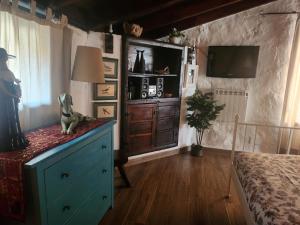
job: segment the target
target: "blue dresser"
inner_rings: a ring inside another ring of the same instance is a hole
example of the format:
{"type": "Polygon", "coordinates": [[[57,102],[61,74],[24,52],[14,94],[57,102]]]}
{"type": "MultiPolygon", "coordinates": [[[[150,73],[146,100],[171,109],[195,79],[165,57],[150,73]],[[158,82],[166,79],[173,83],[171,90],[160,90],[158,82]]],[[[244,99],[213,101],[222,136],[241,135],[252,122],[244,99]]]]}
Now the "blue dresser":
{"type": "Polygon", "coordinates": [[[50,150],[42,154],[25,164],[26,189],[27,207],[27,219],[26,224],[35,225],[98,225],[101,219],[109,208],[113,206],[113,130],[114,120],[103,125],[72,141],[50,150]]]}

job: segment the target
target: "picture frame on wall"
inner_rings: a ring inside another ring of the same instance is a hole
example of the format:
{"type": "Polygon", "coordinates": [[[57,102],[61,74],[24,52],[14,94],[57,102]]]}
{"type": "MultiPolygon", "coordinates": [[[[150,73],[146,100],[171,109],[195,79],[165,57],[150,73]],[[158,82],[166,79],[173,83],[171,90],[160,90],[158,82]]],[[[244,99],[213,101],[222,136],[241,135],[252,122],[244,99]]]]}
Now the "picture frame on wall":
{"type": "Polygon", "coordinates": [[[95,102],[93,105],[94,116],[95,118],[106,119],[112,119],[117,120],[117,103],[115,102],[95,102]]]}
{"type": "Polygon", "coordinates": [[[107,81],[104,83],[100,83],[94,84],[93,90],[94,100],[117,100],[118,96],[118,82],[116,81],[107,81]]]}
{"type": "Polygon", "coordinates": [[[113,58],[103,57],[104,71],[104,76],[105,78],[114,79],[118,79],[118,59],[113,58]]]}
{"type": "Polygon", "coordinates": [[[184,83],[184,88],[192,87],[196,87],[197,83],[198,76],[198,72],[199,68],[198,65],[186,64],[185,67],[185,73],[184,78],[185,76],[184,83]]]}

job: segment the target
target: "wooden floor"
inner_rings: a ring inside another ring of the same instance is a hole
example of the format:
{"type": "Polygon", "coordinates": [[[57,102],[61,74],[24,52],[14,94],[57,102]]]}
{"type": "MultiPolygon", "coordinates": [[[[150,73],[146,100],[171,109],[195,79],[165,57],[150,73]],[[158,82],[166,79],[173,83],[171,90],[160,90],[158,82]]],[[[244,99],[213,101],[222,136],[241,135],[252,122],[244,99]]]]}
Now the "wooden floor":
{"type": "MultiPolygon", "coordinates": [[[[132,188],[123,188],[117,187],[115,194],[115,205],[113,209],[109,211],[103,219],[100,225],[228,225],[244,225],[246,223],[242,214],[240,204],[237,198],[236,191],[232,189],[232,196],[230,200],[225,200],[228,178],[228,170],[230,157],[229,152],[213,150],[207,150],[202,158],[193,157],[188,154],[183,154],[157,160],[133,166],[126,168],[129,177],[133,186],[132,188]]],[[[116,181],[118,187],[121,180],[117,176],[116,181]]]]}

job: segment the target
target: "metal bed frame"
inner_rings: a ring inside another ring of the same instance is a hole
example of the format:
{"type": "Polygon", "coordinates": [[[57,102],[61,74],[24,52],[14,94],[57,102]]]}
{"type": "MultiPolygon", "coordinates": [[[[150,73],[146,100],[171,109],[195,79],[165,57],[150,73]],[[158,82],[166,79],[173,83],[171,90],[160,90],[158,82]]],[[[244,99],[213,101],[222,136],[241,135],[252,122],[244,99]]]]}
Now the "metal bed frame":
{"type": "MultiPolygon", "coordinates": [[[[275,155],[276,154],[280,154],[280,148],[282,143],[283,133],[285,129],[288,133],[288,142],[286,154],[290,154],[294,133],[295,130],[300,130],[300,127],[281,126],[264,124],[239,122],[239,117],[237,114],[235,117],[232,148],[231,153],[230,169],[228,187],[228,193],[227,198],[230,198],[231,185],[232,181],[237,190],[238,196],[240,200],[247,224],[248,225],[255,225],[256,223],[250,210],[247,202],[245,194],[236,172],[234,165],[234,159],[236,150],[237,134],[239,126],[245,126],[245,133],[248,126],[249,127],[254,127],[255,131],[254,136],[254,142],[252,152],[254,152],[255,148],[255,144],[257,133],[257,129],[261,127],[279,129],[276,151],[275,155]]],[[[245,150],[245,134],[243,137],[243,150],[245,150]]]]}

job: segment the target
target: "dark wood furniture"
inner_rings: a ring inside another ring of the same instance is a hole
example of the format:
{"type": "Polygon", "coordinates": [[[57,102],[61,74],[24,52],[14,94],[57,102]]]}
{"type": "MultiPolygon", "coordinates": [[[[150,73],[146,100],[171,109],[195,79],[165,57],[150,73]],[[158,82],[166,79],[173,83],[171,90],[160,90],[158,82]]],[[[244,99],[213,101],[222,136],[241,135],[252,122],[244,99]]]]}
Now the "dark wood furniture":
{"type": "Polygon", "coordinates": [[[114,153],[114,167],[117,167],[121,176],[125,183],[127,187],[131,187],[131,185],[126,173],[125,168],[124,170],[124,165],[128,162],[128,158],[124,153],[122,150],[115,150],[114,153]]]}
{"type": "Polygon", "coordinates": [[[180,111],[181,92],[183,71],[184,46],[170,44],[168,43],[131,38],[124,38],[123,42],[122,95],[122,120],[121,145],[126,154],[130,156],[177,146],[178,142],[179,119],[180,111]],[[149,84],[158,87],[158,78],[163,78],[163,95],[160,97],[148,97],[143,99],[141,93],[143,90],[142,79],[149,78],[149,84]],[[136,56],[136,50],[140,50],[144,51],[145,64],[146,64],[144,73],[133,72],[134,63],[136,56]],[[169,67],[169,74],[159,74],[158,71],[163,69],[169,67]]]}

